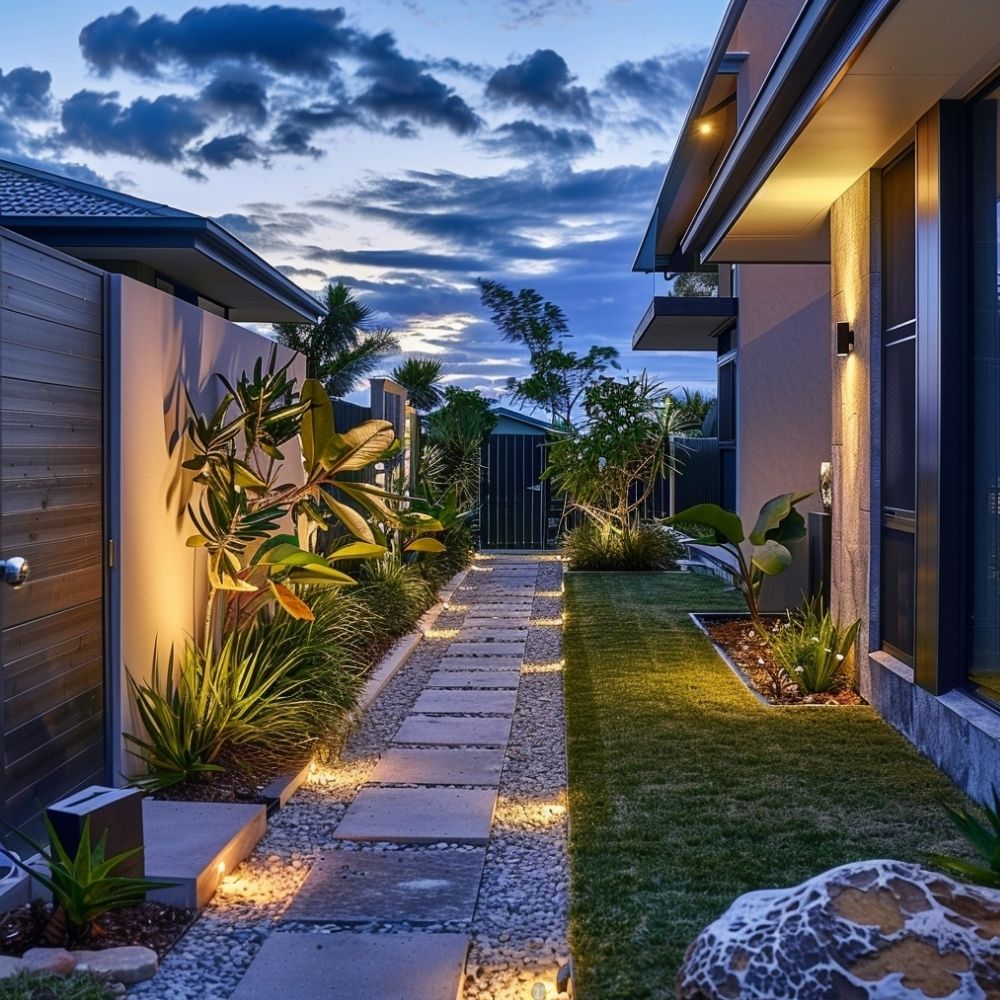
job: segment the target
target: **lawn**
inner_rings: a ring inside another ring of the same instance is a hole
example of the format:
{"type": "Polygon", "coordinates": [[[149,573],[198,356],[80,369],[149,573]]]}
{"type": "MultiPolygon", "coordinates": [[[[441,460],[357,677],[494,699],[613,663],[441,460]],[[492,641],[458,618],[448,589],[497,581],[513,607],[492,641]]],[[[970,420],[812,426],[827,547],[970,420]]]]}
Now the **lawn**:
{"type": "Polygon", "coordinates": [[[736,896],[753,889],[796,884],[818,872],[853,860],[884,857],[918,861],[927,850],[954,852],[962,847],[941,807],[965,802],[947,779],[867,707],[765,709],[748,693],[689,619],[687,611],[739,608],[739,600],[714,579],[691,575],[570,574],[566,578],[565,675],[571,818],[571,937],[578,1000],[668,998],[685,949],[697,932],[721,913],[736,896]]]}

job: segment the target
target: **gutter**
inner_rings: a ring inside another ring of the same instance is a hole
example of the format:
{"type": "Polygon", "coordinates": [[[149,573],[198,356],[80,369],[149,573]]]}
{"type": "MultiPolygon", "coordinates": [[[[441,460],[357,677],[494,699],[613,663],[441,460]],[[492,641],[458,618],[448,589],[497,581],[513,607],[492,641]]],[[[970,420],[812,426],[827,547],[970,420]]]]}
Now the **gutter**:
{"type": "Polygon", "coordinates": [[[899,0],[807,0],[783,47],[755,99],[725,159],[682,240],[682,250],[706,261],[715,253],[744,210],[812,118],[845,75],[899,0]]]}

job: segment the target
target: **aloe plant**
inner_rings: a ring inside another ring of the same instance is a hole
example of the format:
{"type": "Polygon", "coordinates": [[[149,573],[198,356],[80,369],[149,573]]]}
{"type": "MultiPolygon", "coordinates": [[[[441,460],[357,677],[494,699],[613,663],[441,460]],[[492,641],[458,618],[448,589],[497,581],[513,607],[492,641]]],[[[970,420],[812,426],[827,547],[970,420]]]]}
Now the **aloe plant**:
{"type": "Polygon", "coordinates": [[[173,887],[176,883],[159,880],[115,875],[120,866],[143,849],[137,847],[106,858],[107,830],[95,845],[91,844],[90,816],[84,822],[75,854],[71,858],[47,816],[44,821],[52,849],[19,830],[13,831],[43,858],[48,871],[41,870],[39,866],[27,864],[11,853],[10,858],[31,877],[50,891],[53,899],[53,912],[43,935],[44,943],[54,946],[87,938],[95,920],[110,910],[135,905],[143,901],[148,890],[173,887]]]}
{"type": "Polygon", "coordinates": [[[985,864],[979,864],[960,857],[938,854],[928,854],[928,861],[943,871],[970,883],[994,889],[1000,889],[1000,794],[993,789],[993,807],[982,807],[987,820],[985,824],[973,815],[963,810],[946,809],[954,824],[985,864]]]}
{"type": "Polygon", "coordinates": [[[684,521],[706,527],[709,533],[692,540],[699,544],[722,547],[733,555],[737,564],[735,568],[726,567],[743,596],[755,625],[760,625],[759,596],[764,580],[784,572],[792,564],[792,554],[789,546],[806,537],[806,524],[796,505],[811,496],[812,492],[782,494],[767,501],[761,508],[753,529],[747,535],[740,517],[716,504],[706,503],[695,505],[663,521],[669,527],[684,521]],[[744,553],[743,544],[747,540],[751,547],[749,557],[744,553]]]}

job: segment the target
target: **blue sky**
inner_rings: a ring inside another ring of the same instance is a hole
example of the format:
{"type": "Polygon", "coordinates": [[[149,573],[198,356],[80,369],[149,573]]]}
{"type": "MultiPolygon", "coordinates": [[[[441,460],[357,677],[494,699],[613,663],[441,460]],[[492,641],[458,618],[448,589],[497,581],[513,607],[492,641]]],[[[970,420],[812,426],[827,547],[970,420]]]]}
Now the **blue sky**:
{"type": "Polygon", "coordinates": [[[449,380],[495,394],[508,375],[524,374],[526,356],[497,337],[479,304],[474,280],[481,276],[536,289],[566,310],[577,350],[596,343],[617,345],[629,372],[647,368],[669,384],[714,389],[714,359],[707,355],[632,354],[631,333],[661,280],[629,271],[688,100],[724,7],[722,0],[491,0],[372,0],[335,7],[231,4],[198,7],[172,0],[121,8],[87,0],[10,0],[0,7],[0,155],[58,169],[215,218],[310,291],[341,277],[399,334],[406,352],[441,357],[449,380]]]}

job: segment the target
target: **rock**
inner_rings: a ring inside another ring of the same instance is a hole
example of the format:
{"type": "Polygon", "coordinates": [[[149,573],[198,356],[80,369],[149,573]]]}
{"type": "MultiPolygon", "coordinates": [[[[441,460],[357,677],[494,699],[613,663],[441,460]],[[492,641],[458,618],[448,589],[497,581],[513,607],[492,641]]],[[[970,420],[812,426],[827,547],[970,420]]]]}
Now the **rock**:
{"type": "Polygon", "coordinates": [[[922,1000],[936,997],[957,1000],[1000,996],[1000,892],[968,886],[915,865],[883,860],[854,863],[836,868],[792,888],[752,892],[738,898],[720,918],[703,930],[689,947],[677,979],[678,1000],[758,1000],[791,996],[801,1000],[922,1000]]]}
{"type": "Polygon", "coordinates": [[[14,976],[23,969],[23,963],[22,959],[8,956],[0,956],[0,980],[14,976]]]}
{"type": "Polygon", "coordinates": [[[105,976],[118,982],[129,985],[152,978],[158,970],[158,960],[156,952],[144,946],[120,946],[97,951],[77,951],[73,953],[80,971],[89,971],[97,975],[105,976]]]}
{"type": "Polygon", "coordinates": [[[70,952],[61,948],[31,948],[23,954],[23,970],[35,972],[44,972],[64,976],[71,974],[76,967],[77,961],[70,952]]]}

